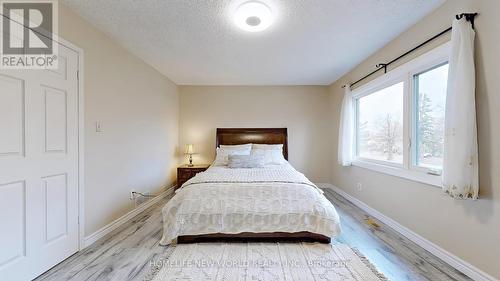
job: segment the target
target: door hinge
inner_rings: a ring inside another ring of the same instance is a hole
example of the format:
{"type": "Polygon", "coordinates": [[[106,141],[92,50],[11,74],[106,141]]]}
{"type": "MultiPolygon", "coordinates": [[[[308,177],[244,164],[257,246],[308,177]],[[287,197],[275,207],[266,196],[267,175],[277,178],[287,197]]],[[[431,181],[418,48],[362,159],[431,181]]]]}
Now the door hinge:
{"type": "Polygon", "coordinates": [[[76,72],[77,79],[79,79],[79,71],[76,72]]]}

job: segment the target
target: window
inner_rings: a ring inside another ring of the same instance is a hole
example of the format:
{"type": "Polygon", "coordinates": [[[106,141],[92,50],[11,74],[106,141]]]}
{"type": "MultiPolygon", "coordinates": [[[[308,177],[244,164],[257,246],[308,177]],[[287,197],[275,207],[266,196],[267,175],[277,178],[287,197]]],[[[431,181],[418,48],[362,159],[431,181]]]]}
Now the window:
{"type": "Polygon", "coordinates": [[[357,153],[359,157],[400,164],[403,164],[403,105],[404,83],[400,82],[391,86],[384,88],[364,97],[357,99],[357,141],[357,153]]]}
{"type": "Polygon", "coordinates": [[[449,44],[445,44],[358,88],[353,90],[355,122],[356,126],[355,135],[355,155],[353,164],[362,167],[402,177],[435,185],[441,185],[440,175],[442,168],[444,144],[444,123],[448,68],[449,44]]]}
{"type": "Polygon", "coordinates": [[[414,165],[438,170],[442,170],[442,160],[444,145],[444,124],[448,69],[448,63],[437,66],[431,69],[413,76],[414,82],[415,114],[414,130],[413,132],[415,141],[414,152],[414,165]]]}

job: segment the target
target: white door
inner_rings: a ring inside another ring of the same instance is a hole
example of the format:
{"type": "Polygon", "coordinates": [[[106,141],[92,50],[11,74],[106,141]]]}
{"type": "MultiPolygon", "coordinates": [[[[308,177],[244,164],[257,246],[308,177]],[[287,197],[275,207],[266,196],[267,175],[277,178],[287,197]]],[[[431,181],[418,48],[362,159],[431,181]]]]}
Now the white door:
{"type": "Polygon", "coordinates": [[[78,54],[74,51],[59,45],[59,68],[55,70],[0,70],[0,280],[30,280],[57,264],[78,250],[78,86],[77,74],[78,64],[78,54]]]}

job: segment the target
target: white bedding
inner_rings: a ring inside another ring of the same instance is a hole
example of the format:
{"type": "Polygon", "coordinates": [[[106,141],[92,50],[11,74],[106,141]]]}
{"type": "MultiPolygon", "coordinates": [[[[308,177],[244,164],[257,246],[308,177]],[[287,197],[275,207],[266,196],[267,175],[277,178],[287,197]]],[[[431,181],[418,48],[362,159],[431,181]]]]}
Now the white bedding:
{"type": "Polygon", "coordinates": [[[159,244],[166,245],[172,243],[178,236],[187,235],[195,235],[219,233],[232,234],[247,232],[261,233],[266,232],[286,232],[290,233],[305,231],[330,237],[334,237],[340,233],[340,222],[338,214],[332,204],[322,195],[322,191],[286,162],[285,164],[251,169],[231,169],[225,166],[212,166],[206,172],[200,173],[185,183],[172,199],[163,207],[163,236],[159,244]]]}

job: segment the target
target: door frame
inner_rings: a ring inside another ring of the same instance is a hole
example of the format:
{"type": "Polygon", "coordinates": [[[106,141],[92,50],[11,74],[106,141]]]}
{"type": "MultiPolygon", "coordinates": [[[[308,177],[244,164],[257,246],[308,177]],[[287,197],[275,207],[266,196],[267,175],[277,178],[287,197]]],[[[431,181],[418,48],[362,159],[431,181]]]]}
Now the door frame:
{"type": "Polygon", "coordinates": [[[84,114],[84,50],[76,45],[59,36],[54,42],[64,46],[76,52],[78,56],[78,71],[77,75],[78,87],[78,156],[78,230],[78,251],[84,249],[85,227],[85,214],[84,210],[85,205],[84,198],[85,193],[84,160],[84,133],[85,129],[84,114]]]}

